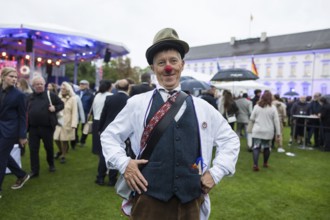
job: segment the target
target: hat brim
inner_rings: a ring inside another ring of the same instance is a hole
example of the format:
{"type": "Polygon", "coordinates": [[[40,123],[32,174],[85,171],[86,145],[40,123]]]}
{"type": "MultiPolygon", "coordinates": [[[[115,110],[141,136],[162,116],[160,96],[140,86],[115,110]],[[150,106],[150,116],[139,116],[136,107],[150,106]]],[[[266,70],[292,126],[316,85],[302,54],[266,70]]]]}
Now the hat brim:
{"type": "Polygon", "coordinates": [[[149,65],[153,64],[153,59],[156,54],[157,53],[163,50],[169,49],[173,49],[177,50],[180,54],[182,59],[183,59],[185,55],[189,50],[189,46],[186,42],[179,40],[166,40],[158,42],[157,43],[149,47],[146,52],[146,57],[149,64],[149,65]]]}

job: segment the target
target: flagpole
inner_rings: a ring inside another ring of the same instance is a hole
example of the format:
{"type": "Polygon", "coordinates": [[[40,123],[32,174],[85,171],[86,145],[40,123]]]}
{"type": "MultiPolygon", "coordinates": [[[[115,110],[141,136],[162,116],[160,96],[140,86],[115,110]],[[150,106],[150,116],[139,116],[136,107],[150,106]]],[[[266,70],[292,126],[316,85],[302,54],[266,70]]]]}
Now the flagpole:
{"type": "Polygon", "coordinates": [[[249,27],[249,38],[251,38],[251,29],[253,18],[252,14],[250,14],[250,18],[249,27]]]}

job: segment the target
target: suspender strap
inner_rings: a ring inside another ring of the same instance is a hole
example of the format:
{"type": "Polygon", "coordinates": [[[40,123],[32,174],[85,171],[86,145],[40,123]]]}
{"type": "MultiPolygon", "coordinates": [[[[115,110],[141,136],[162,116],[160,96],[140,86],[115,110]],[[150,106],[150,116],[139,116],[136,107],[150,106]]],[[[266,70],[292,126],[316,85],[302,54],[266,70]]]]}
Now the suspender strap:
{"type": "Polygon", "coordinates": [[[140,156],[140,159],[149,159],[154,149],[165,130],[169,125],[181,107],[183,103],[188,96],[187,94],[181,91],[175,101],[175,102],[172,103],[171,107],[162,119],[155,127],[150,136],[147,142],[146,146],[144,150],[140,156]]]}

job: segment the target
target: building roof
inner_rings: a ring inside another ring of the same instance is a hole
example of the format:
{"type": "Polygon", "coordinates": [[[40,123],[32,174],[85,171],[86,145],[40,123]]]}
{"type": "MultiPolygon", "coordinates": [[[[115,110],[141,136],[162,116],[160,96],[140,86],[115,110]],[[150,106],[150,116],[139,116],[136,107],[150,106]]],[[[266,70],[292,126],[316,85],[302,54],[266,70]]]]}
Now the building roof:
{"type": "Polygon", "coordinates": [[[312,50],[323,49],[330,49],[330,29],[325,29],[323,30],[319,30],[299,33],[268,37],[262,42],[262,38],[252,38],[241,40],[236,40],[231,42],[207,45],[201,46],[191,47],[189,51],[185,57],[185,60],[192,60],[205,59],[238,56],[250,55],[267,54],[276,53],[291,52],[312,50]]]}

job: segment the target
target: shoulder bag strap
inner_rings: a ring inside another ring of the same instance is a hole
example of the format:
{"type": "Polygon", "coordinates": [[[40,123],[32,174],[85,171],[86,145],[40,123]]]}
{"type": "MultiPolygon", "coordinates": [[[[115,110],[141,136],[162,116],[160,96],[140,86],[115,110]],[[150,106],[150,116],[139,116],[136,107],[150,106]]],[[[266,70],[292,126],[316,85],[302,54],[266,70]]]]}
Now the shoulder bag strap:
{"type": "Polygon", "coordinates": [[[50,105],[53,105],[51,99],[50,95],[50,91],[48,90],[47,89],[47,94],[50,105]]]}
{"type": "MultiPolygon", "coordinates": [[[[156,126],[151,134],[149,138],[146,146],[140,158],[141,159],[149,159],[157,143],[167,127],[174,118],[177,113],[181,107],[183,103],[188,96],[187,94],[181,91],[176,100],[172,105],[171,107],[164,117],[156,126]]],[[[140,167],[141,170],[144,167],[140,167]]]]}

